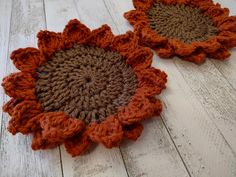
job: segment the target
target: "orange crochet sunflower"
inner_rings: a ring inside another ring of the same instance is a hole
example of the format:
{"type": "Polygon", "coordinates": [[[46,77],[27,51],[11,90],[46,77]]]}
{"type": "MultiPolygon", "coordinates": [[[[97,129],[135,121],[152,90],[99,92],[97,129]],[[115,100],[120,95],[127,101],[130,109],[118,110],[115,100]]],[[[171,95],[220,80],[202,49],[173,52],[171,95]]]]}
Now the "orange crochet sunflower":
{"type": "Polygon", "coordinates": [[[161,101],[155,98],[155,94],[160,94],[165,87],[167,80],[167,75],[158,69],[151,67],[153,52],[148,48],[139,46],[136,36],[131,32],[122,35],[114,36],[110,28],[106,25],[92,31],[75,19],[69,22],[62,33],[46,31],[40,31],[37,36],[38,38],[38,48],[21,48],[13,51],[10,57],[16,67],[21,72],[13,73],[3,79],[2,85],[6,94],[13,98],[3,106],[3,110],[11,116],[9,123],[8,130],[14,135],[19,132],[23,134],[33,133],[32,146],[33,150],[52,148],[64,143],[67,151],[73,156],[81,155],[89,148],[92,143],[102,143],[108,148],[119,146],[123,138],[135,140],[139,137],[143,129],[143,125],[139,122],[155,115],[159,115],[162,110],[161,101]]]}
{"type": "Polygon", "coordinates": [[[212,0],[133,0],[133,2],[135,9],[125,13],[124,16],[134,28],[135,33],[139,38],[139,43],[142,45],[147,46],[155,50],[160,57],[165,58],[172,58],[173,56],[177,56],[185,60],[199,64],[200,63],[204,62],[206,57],[222,60],[224,60],[230,56],[229,49],[236,46],[236,16],[229,16],[229,8],[222,8],[220,4],[214,4],[212,0]]]}

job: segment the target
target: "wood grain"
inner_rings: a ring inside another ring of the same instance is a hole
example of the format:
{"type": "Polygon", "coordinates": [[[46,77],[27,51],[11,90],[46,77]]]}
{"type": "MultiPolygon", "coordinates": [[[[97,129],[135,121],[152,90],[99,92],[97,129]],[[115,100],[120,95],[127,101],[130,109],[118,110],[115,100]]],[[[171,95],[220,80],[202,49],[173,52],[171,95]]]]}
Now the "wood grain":
{"type": "MultiPolygon", "coordinates": [[[[60,162],[60,158],[58,148],[53,150],[43,151],[39,151],[35,152],[31,150],[31,137],[27,137],[19,134],[20,135],[12,136],[6,129],[7,123],[9,118],[7,114],[3,114],[2,121],[2,127],[0,147],[1,148],[0,155],[0,177],[30,177],[28,176],[40,177],[44,176],[51,177],[61,177],[62,175],[60,162]]],[[[14,0],[12,3],[12,14],[10,26],[9,51],[11,51],[20,47],[35,46],[36,42],[36,34],[40,29],[45,27],[43,5],[43,1],[39,0],[35,1],[21,1],[14,0]]],[[[9,55],[6,48],[5,57],[0,59],[6,63],[5,69],[8,73],[16,71],[16,70],[9,58],[9,55]]],[[[11,7],[2,7],[9,11],[10,8],[11,7]]],[[[9,98],[5,97],[4,101],[9,98]]],[[[4,2],[10,2],[9,0],[4,2]]],[[[6,32],[6,38],[8,35],[6,32]]]]}
{"type": "Polygon", "coordinates": [[[226,142],[225,138],[203,107],[191,89],[186,83],[186,82],[172,61],[159,60],[159,66],[169,73],[169,88],[162,98],[165,101],[166,109],[162,116],[164,121],[179,151],[191,174],[194,176],[206,177],[235,176],[236,156],[230,145],[226,142]],[[170,65],[167,67],[166,62],[170,65]]]}
{"type": "Polygon", "coordinates": [[[232,148],[235,153],[236,151],[236,143],[235,139],[236,135],[236,91],[228,82],[222,75],[216,67],[208,60],[200,67],[194,64],[184,62],[180,60],[176,60],[176,64],[183,77],[188,84],[188,86],[192,89],[202,106],[208,114],[217,127],[221,132],[227,142],[232,148]]]}
{"type": "MultiPolygon", "coordinates": [[[[0,62],[1,60],[0,69],[0,80],[2,80],[5,75],[6,71],[7,55],[9,40],[10,27],[11,13],[12,2],[10,1],[0,1],[0,23],[1,21],[0,30],[0,62]]],[[[3,103],[4,93],[3,94],[3,89],[1,86],[0,88],[0,107],[2,107],[3,103]]],[[[2,127],[2,118],[3,114],[2,109],[0,109],[0,117],[1,115],[0,122],[0,131],[2,127]]],[[[1,140],[1,133],[0,135],[0,142],[1,140]]]]}

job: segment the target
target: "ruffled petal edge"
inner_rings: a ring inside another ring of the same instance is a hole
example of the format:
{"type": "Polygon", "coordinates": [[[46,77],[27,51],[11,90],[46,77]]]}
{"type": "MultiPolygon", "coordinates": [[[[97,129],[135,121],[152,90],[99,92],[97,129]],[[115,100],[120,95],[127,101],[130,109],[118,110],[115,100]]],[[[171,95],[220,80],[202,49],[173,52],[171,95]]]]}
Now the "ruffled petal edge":
{"type": "Polygon", "coordinates": [[[130,24],[134,26],[134,30],[140,44],[144,46],[148,46],[155,50],[161,58],[172,58],[173,56],[177,56],[185,60],[193,62],[197,64],[204,62],[206,57],[210,57],[223,60],[229,56],[224,48],[229,48],[236,47],[236,16],[229,16],[229,8],[222,8],[219,3],[214,4],[213,0],[156,0],[159,2],[169,5],[183,4],[192,6],[200,8],[204,13],[211,17],[219,31],[219,34],[210,39],[206,41],[199,42],[195,42],[188,44],[182,42],[176,39],[168,39],[155,33],[148,24],[148,17],[146,16],[146,12],[150,7],[154,1],[138,0],[136,1],[134,0],[133,3],[136,10],[132,10],[124,13],[124,17],[128,20],[130,24]],[[217,51],[219,54],[217,55],[217,51]]]}
{"type": "Polygon", "coordinates": [[[160,114],[162,110],[162,106],[160,100],[153,97],[147,97],[141,92],[136,92],[134,96],[132,98],[128,105],[118,110],[118,118],[121,123],[125,125],[130,125],[141,121],[145,119],[147,119],[155,115],[157,116],[160,115],[160,114]]]}
{"type": "Polygon", "coordinates": [[[17,72],[19,73],[13,73],[3,79],[2,86],[3,87],[6,94],[11,97],[19,99],[24,99],[28,100],[32,99],[36,99],[35,92],[35,80],[31,74],[29,73],[17,72]]]}
{"type": "Polygon", "coordinates": [[[88,127],[87,128],[87,134],[92,141],[98,143],[102,143],[105,147],[110,148],[119,146],[121,142],[123,137],[123,133],[122,126],[116,117],[117,116],[112,115],[108,117],[105,120],[100,123],[94,122],[90,123],[88,127]]]}
{"type": "Polygon", "coordinates": [[[20,48],[16,50],[11,53],[10,57],[13,61],[13,62],[17,69],[21,70],[23,72],[35,73],[35,69],[41,65],[45,62],[45,58],[41,55],[39,50],[35,48],[29,47],[25,48],[20,48]]]}

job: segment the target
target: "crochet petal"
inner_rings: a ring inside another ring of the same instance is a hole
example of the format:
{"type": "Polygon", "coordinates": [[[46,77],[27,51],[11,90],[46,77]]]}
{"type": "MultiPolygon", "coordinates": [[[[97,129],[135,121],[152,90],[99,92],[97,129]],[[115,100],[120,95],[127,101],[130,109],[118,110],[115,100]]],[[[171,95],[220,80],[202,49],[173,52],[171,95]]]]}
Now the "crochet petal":
{"type": "Polygon", "coordinates": [[[168,43],[167,42],[167,38],[159,35],[157,34],[152,30],[148,27],[145,27],[141,29],[141,43],[152,48],[154,48],[160,45],[168,43]]]}
{"type": "Polygon", "coordinates": [[[33,125],[37,124],[38,119],[35,119],[34,117],[42,112],[40,104],[35,101],[25,100],[20,103],[17,104],[13,109],[12,113],[12,117],[9,122],[8,129],[8,131],[12,133],[14,135],[19,132],[23,134],[27,134],[33,131],[34,131],[35,127],[36,129],[38,128],[33,125]]]}
{"type": "Polygon", "coordinates": [[[202,9],[205,9],[205,7],[209,7],[212,6],[213,1],[211,0],[191,0],[191,2],[190,0],[191,4],[202,9]]]}
{"type": "Polygon", "coordinates": [[[216,23],[218,27],[219,26],[222,25],[224,23],[229,23],[227,22],[234,23],[236,20],[236,16],[228,16],[220,18],[219,18],[216,23]]]}
{"type": "Polygon", "coordinates": [[[229,9],[225,8],[226,9],[228,10],[224,10],[223,13],[222,13],[219,15],[212,18],[213,21],[216,26],[220,26],[218,25],[221,20],[225,18],[228,18],[229,16],[228,17],[229,13],[229,9]]]}
{"type": "Polygon", "coordinates": [[[110,148],[114,147],[119,146],[122,139],[123,135],[122,127],[118,120],[113,116],[110,116],[100,123],[94,122],[89,124],[87,131],[87,133],[90,139],[95,142],[104,144],[105,147],[110,148]]]}
{"type": "Polygon", "coordinates": [[[160,114],[162,110],[162,106],[160,100],[153,97],[148,98],[143,94],[141,92],[137,92],[133,97],[130,102],[126,107],[122,108],[118,111],[118,117],[119,121],[123,124],[128,124],[128,125],[139,122],[144,119],[147,119],[155,115],[160,115],[160,114]]]}
{"type": "Polygon", "coordinates": [[[136,36],[135,37],[134,33],[129,31],[125,34],[119,35],[115,37],[112,45],[112,48],[117,51],[121,53],[122,55],[127,56],[131,51],[135,50],[138,46],[138,40],[136,36]]]}
{"type": "Polygon", "coordinates": [[[134,124],[128,125],[125,125],[123,128],[124,133],[124,137],[126,137],[128,139],[135,141],[139,138],[144,128],[142,124],[138,123],[134,124]]]}
{"type": "Polygon", "coordinates": [[[71,154],[72,156],[73,157],[78,156],[84,153],[88,150],[91,145],[91,142],[87,134],[85,133],[81,134],[79,134],[73,137],[66,140],[64,144],[67,152],[71,154]]]}
{"type": "Polygon", "coordinates": [[[38,40],[38,47],[40,51],[45,57],[49,58],[51,55],[62,47],[62,38],[61,33],[57,33],[48,31],[44,30],[46,31],[41,31],[37,34],[38,40]]]}
{"type": "Polygon", "coordinates": [[[114,38],[114,36],[112,32],[110,27],[107,25],[103,25],[103,26],[99,28],[92,31],[90,40],[89,44],[97,46],[102,48],[106,48],[110,46],[114,38]]]}
{"type": "Polygon", "coordinates": [[[85,125],[82,120],[71,118],[64,113],[62,112],[49,112],[43,114],[40,123],[42,130],[42,135],[43,135],[45,139],[53,139],[54,141],[63,142],[64,139],[71,137],[77,134],[84,128],[85,125]]]}
{"type": "Polygon", "coordinates": [[[11,117],[12,116],[14,109],[17,105],[23,101],[22,99],[11,98],[8,102],[4,104],[3,108],[2,108],[4,112],[8,113],[11,117]]]}
{"type": "Polygon", "coordinates": [[[186,4],[190,2],[190,0],[160,0],[158,1],[167,5],[171,5],[182,4],[186,4]]]}
{"type": "Polygon", "coordinates": [[[171,41],[170,39],[170,44],[175,52],[175,54],[179,55],[180,56],[187,56],[191,54],[195,51],[196,47],[195,46],[191,44],[187,44],[180,41],[176,39],[172,39],[171,41]]]}
{"type": "Polygon", "coordinates": [[[40,117],[40,126],[41,130],[40,132],[36,132],[34,138],[33,137],[32,147],[34,150],[41,149],[50,148],[58,145],[65,141],[66,139],[74,136],[80,133],[84,127],[84,123],[80,120],[71,118],[64,113],[62,112],[50,112],[46,113],[43,113],[37,116],[40,117]]]}
{"type": "Polygon", "coordinates": [[[173,56],[174,55],[174,51],[172,47],[168,42],[167,44],[161,47],[156,49],[156,51],[159,57],[160,56],[162,58],[169,58],[173,56]]]}
{"type": "Polygon", "coordinates": [[[35,80],[30,73],[27,73],[19,72],[17,73],[13,73],[3,79],[2,85],[5,91],[5,92],[8,96],[20,99],[36,99],[35,96],[35,80]]]}
{"type": "Polygon", "coordinates": [[[217,40],[217,38],[213,38],[206,41],[202,42],[196,42],[192,43],[196,48],[200,48],[202,50],[207,53],[211,53],[214,52],[221,47],[221,45],[217,40]]]}
{"type": "Polygon", "coordinates": [[[131,10],[131,11],[124,13],[124,17],[128,20],[131,25],[134,25],[141,22],[147,23],[148,20],[146,15],[145,12],[137,10],[131,10]]]}
{"type": "Polygon", "coordinates": [[[154,0],[133,0],[133,4],[136,9],[145,11],[146,10],[150,8],[154,2],[154,0]]]}
{"type": "Polygon", "coordinates": [[[218,3],[214,4],[216,5],[211,5],[207,10],[205,13],[215,21],[215,20],[217,21],[219,17],[221,18],[225,16],[229,16],[229,9],[227,8],[221,8],[221,5],[218,3]]]}
{"type": "Polygon", "coordinates": [[[231,55],[229,51],[226,47],[222,46],[222,47],[218,49],[218,50],[214,52],[209,54],[208,56],[212,58],[220,60],[224,60],[228,58],[229,56],[230,58],[230,54],[231,55]]]}
{"type": "Polygon", "coordinates": [[[196,51],[192,54],[188,56],[182,57],[182,59],[188,61],[193,62],[197,64],[200,64],[204,62],[206,57],[206,56],[205,52],[204,52],[200,50],[198,51],[196,51]]]}
{"type": "Polygon", "coordinates": [[[44,138],[41,131],[38,131],[33,134],[32,144],[31,146],[33,150],[45,149],[52,148],[53,148],[61,144],[61,142],[51,141],[48,140],[44,138]]]}
{"type": "Polygon", "coordinates": [[[224,46],[228,48],[231,48],[236,47],[236,33],[235,33],[228,31],[224,31],[220,33],[219,33],[217,37],[216,37],[219,42],[224,46]]]}
{"type": "Polygon", "coordinates": [[[143,48],[145,47],[138,49],[137,49],[132,52],[128,54],[126,62],[130,65],[136,70],[144,69],[151,66],[153,55],[152,51],[148,48],[143,48]]]}
{"type": "Polygon", "coordinates": [[[187,4],[192,0],[176,0],[177,4],[187,4]]]}
{"type": "Polygon", "coordinates": [[[138,71],[136,72],[138,83],[138,90],[143,93],[147,96],[152,96],[158,94],[160,94],[163,89],[166,88],[165,85],[167,81],[167,75],[163,72],[158,69],[154,68],[149,68],[144,70],[138,71]]]}
{"type": "Polygon", "coordinates": [[[13,61],[13,62],[17,69],[22,70],[20,71],[34,73],[35,69],[42,64],[45,60],[40,54],[40,52],[38,49],[29,47],[27,48],[21,48],[16,50],[12,52],[10,57],[13,61]]]}
{"type": "Polygon", "coordinates": [[[223,32],[221,31],[227,31],[236,32],[236,21],[230,22],[232,21],[228,21],[222,24],[218,27],[219,31],[223,32]]]}
{"type": "Polygon", "coordinates": [[[86,26],[76,19],[72,19],[74,20],[70,20],[68,24],[66,26],[62,34],[63,36],[66,48],[70,47],[74,44],[77,43],[82,44],[87,42],[89,38],[91,33],[90,29],[86,27],[86,26]]]}

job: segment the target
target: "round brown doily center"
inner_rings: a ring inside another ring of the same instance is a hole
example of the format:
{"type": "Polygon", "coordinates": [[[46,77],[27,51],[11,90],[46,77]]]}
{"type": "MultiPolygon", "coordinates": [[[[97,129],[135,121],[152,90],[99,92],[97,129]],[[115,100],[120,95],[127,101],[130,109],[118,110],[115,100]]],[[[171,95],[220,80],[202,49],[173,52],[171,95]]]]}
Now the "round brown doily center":
{"type": "Polygon", "coordinates": [[[160,3],[155,3],[148,11],[147,16],[148,14],[148,21],[151,28],[160,35],[173,39],[178,39],[186,43],[190,43],[194,41],[204,41],[217,34],[217,29],[214,25],[212,20],[207,16],[203,14],[199,8],[182,5],[164,5],[160,3]]]}
{"type": "Polygon", "coordinates": [[[46,112],[57,111],[62,111],[73,117],[83,120],[87,123],[91,121],[100,121],[112,114],[116,113],[118,107],[127,105],[130,99],[135,92],[136,88],[136,77],[131,67],[127,65],[121,55],[115,52],[105,51],[100,48],[91,47],[79,45],[75,45],[74,47],[68,50],[62,50],[57,52],[52,58],[52,59],[38,69],[38,78],[36,82],[36,91],[37,97],[46,112]]]}

